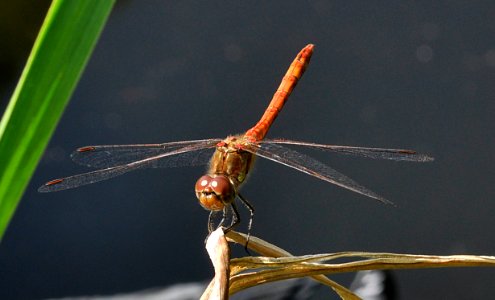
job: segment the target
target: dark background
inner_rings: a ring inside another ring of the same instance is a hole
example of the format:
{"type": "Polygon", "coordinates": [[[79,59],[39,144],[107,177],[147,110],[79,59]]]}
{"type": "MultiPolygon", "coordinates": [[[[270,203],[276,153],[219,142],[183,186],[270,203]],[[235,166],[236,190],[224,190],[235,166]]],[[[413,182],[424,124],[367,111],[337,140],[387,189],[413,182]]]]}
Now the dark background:
{"type": "MultiPolygon", "coordinates": [[[[258,120],[295,54],[309,42],[317,45],[311,64],[268,136],[335,144],[416,149],[436,157],[435,163],[421,164],[376,161],[305,151],[396,203],[397,207],[388,206],[260,158],[243,194],[257,209],[253,233],[298,255],[353,250],[425,254],[495,254],[495,240],[493,236],[495,203],[493,118],[495,111],[495,4],[491,1],[395,1],[390,3],[314,0],[310,1],[125,1],[116,6],[44,157],[29,186],[0,247],[0,299],[32,299],[92,294],[109,294],[211,278],[212,270],[203,245],[208,214],[197,204],[192,185],[205,168],[180,168],[139,171],[105,182],[54,194],[38,194],[37,187],[50,179],[88,171],[70,162],[69,155],[74,148],[94,144],[152,143],[224,136],[245,131],[258,120]]],[[[483,299],[494,293],[492,268],[458,268],[427,270],[406,270],[394,272],[402,299],[483,299]]],[[[21,57],[10,64],[2,62],[2,69],[13,75],[2,82],[2,106],[8,101],[29,50],[12,50],[21,57]]],[[[37,23],[36,18],[22,10],[17,21],[37,23]]],[[[20,39],[1,39],[3,50],[20,39]]],[[[353,275],[333,277],[347,286],[353,275]]],[[[18,25],[3,22],[4,31],[18,25]]],[[[38,23],[45,13],[40,5],[38,23]]],[[[36,25],[27,39],[35,37],[36,25]]]]}

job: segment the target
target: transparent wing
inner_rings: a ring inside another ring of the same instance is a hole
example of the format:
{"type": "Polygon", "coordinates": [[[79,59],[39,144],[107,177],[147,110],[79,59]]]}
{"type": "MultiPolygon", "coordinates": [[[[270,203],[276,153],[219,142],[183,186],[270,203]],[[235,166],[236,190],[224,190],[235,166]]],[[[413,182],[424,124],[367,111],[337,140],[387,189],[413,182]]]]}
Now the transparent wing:
{"type": "Polygon", "coordinates": [[[362,186],[353,180],[330,167],[310,157],[285,147],[281,146],[276,143],[265,143],[258,145],[249,145],[243,149],[256,155],[279,163],[315,177],[355,192],[378,200],[384,203],[393,205],[393,203],[385,198],[362,186]]]}
{"type": "Polygon", "coordinates": [[[77,187],[109,179],[137,169],[147,168],[160,166],[163,164],[162,160],[167,160],[170,156],[179,155],[183,153],[191,154],[195,153],[203,158],[203,152],[207,152],[211,153],[216,145],[217,140],[211,140],[187,146],[151,157],[121,165],[68,177],[53,180],[42,185],[38,190],[40,192],[53,192],[77,187]]]}
{"type": "MultiPolygon", "coordinates": [[[[212,144],[218,143],[222,139],[206,139],[199,140],[172,142],[160,144],[146,144],[124,145],[102,145],[81,147],[72,153],[71,157],[74,162],[88,167],[99,168],[107,168],[130,163],[136,161],[142,160],[146,158],[160,155],[160,154],[174,151],[184,147],[195,145],[208,147],[212,144]]],[[[201,165],[206,164],[209,160],[210,156],[208,151],[198,153],[197,151],[193,153],[186,152],[179,155],[170,156],[168,159],[163,159],[157,160],[155,164],[149,167],[157,168],[201,165]]]]}
{"type": "Polygon", "coordinates": [[[415,150],[401,149],[374,148],[362,147],[345,146],[333,145],[319,144],[307,142],[279,139],[268,139],[260,142],[262,144],[282,144],[308,147],[326,151],[336,152],[337,153],[362,157],[376,159],[385,159],[399,161],[426,162],[432,161],[435,159],[425,154],[417,153],[415,150]]]}

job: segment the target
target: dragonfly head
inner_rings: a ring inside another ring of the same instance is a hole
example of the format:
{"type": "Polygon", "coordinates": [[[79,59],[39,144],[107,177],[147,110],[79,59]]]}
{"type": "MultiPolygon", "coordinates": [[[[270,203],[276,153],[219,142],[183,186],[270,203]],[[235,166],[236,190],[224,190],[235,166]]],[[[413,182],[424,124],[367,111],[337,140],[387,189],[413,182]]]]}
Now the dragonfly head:
{"type": "Polygon", "coordinates": [[[227,205],[233,202],[235,198],[235,188],[233,185],[225,175],[204,175],[198,179],[195,185],[195,189],[196,195],[200,203],[205,209],[214,211],[218,211],[223,209],[227,205]]]}

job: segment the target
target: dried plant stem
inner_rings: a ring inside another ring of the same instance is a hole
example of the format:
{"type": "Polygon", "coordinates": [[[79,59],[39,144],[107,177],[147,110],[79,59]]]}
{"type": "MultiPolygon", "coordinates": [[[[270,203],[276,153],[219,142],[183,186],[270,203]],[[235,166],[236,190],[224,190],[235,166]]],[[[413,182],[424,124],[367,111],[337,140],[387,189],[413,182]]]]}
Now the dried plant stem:
{"type": "Polygon", "coordinates": [[[258,257],[252,256],[230,259],[230,255],[228,241],[246,245],[247,235],[230,230],[225,236],[220,227],[209,236],[206,247],[215,270],[215,276],[200,299],[228,299],[229,295],[250,287],[269,282],[309,276],[317,281],[330,287],[343,299],[355,300],[360,298],[348,289],[329,279],[325,275],[366,270],[381,269],[406,269],[485,266],[495,267],[495,256],[453,255],[447,256],[360,252],[344,252],[312,255],[294,256],[282,249],[258,238],[251,236],[248,246],[249,249],[264,256],[258,257]],[[345,262],[333,263],[327,262],[338,260],[345,262]]]}
{"type": "Polygon", "coordinates": [[[228,299],[229,295],[228,288],[229,290],[229,276],[230,271],[229,267],[230,253],[229,247],[224,235],[223,231],[220,227],[212,233],[208,238],[206,245],[207,250],[214,267],[215,272],[215,276],[208,286],[200,299],[203,300],[218,300],[216,299],[224,300],[228,299]]]}
{"type": "MultiPolygon", "coordinates": [[[[248,248],[258,253],[268,257],[292,257],[293,255],[287,251],[263,240],[253,236],[251,236],[249,240],[248,248]]],[[[315,275],[310,277],[314,278],[313,279],[331,288],[343,299],[355,300],[359,300],[360,298],[350,291],[350,290],[334,281],[330,280],[327,276],[323,275],[315,275]]],[[[234,231],[229,231],[226,235],[228,240],[243,245],[247,242],[247,235],[234,231]]],[[[236,292],[236,289],[231,290],[232,293],[236,292]]]]}

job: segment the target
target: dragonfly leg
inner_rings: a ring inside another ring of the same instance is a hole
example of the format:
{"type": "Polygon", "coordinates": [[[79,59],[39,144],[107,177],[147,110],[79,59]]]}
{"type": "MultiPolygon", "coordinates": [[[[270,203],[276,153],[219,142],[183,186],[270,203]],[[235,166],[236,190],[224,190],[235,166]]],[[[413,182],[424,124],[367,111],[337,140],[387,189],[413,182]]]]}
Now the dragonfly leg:
{"type": "Polygon", "coordinates": [[[208,231],[210,235],[214,230],[214,222],[213,218],[215,214],[215,211],[210,211],[210,213],[208,219],[208,231]]]}
{"type": "Polygon", "coordinates": [[[249,253],[247,249],[247,245],[248,245],[251,233],[252,224],[254,216],[254,207],[240,194],[238,194],[239,198],[249,211],[250,213],[250,217],[248,225],[248,232],[245,246],[245,250],[249,253]]]}
{"type": "Polygon", "coordinates": [[[228,232],[229,231],[234,227],[240,223],[240,216],[239,214],[236,206],[235,203],[231,203],[228,209],[232,212],[232,220],[230,225],[224,229],[224,232],[228,232]]]}
{"type": "MultiPolygon", "coordinates": [[[[230,207],[226,206],[225,206],[222,211],[222,218],[219,223],[217,227],[217,228],[220,227],[224,227],[224,224],[227,218],[229,213],[230,207]]],[[[231,226],[227,227],[230,228],[230,227],[231,226]]]]}
{"type": "MultiPolygon", "coordinates": [[[[222,211],[222,218],[216,227],[215,224],[215,217],[218,215],[219,211],[210,211],[208,219],[208,234],[205,239],[205,244],[206,244],[209,237],[213,231],[217,228],[222,227],[226,220],[227,216],[229,212],[227,207],[225,207],[222,211]]],[[[231,228],[230,226],[229,229],[231,228]]]]}
{"type": "Polygon", "coordinates": [[[204,243],[206,244],[209,237],[214,230],[214,218],[217,212],[218,211],[210,211],[208,219],[208,233],[205,239],[204,243]]]}
{"type": "Polygon", "coordinates": [[[218,224],[218,225],[215,226],[215,216],[220,212],[218,211],[210,211],[210,213],[208,219],[208,229],[209,233],[212,233],[216,228],[223,227],[224,231],[228,231],[233,227],[239,223],[240,218],[236,208],[232,205],[228,205],[223,208],[222,213],[222,217],[218,224]],[[232,219],[231,224],[227,227],[225,227],[225,223],[229,216],[230,213],[232,215],[232,219]]]}

